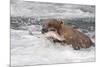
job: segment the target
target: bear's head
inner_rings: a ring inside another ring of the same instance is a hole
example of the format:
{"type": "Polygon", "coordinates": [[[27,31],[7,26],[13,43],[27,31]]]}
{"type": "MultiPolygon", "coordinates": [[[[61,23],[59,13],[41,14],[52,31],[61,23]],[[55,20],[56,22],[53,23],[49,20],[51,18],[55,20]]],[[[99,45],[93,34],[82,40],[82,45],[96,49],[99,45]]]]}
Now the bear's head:
{"type": "Polygon", "coordinates": [[[41,31],[43,34],[51,31],[58,33],[59,35],[58,31],[59,33],[59,31],[62,27],[63,24],[64,26],[64,22],[61,20],[53,19],[49,19],[47,20],[46,20],[44,24],[42,26],[42,30],[41,31]]]}

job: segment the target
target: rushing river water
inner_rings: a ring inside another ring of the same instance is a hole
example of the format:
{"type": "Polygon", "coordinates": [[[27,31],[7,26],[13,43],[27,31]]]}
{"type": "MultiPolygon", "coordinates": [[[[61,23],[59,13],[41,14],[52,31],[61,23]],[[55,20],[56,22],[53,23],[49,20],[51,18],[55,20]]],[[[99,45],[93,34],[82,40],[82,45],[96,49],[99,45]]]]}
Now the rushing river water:
{"type": "Polygon", "coordinates": [[[95,6],[91,5],[83,5],[65,4],[49,3],[31,2],[25,2],[18,0],[19,1],[13,0],[11,0],[11,66],[19,66],[32,65],[49,64],[63,63],[80,62],[86,62],[95,61],[95,47],[91,47],[87,49],[82,49],[77,51],[75,50],[70,46],[69,45],[63,46],[59,43],[54,43],[46,39],[42,33],[41,35],[41,22],[46,19],[51,18],[60,18],[64,20],[65,25],[69,25],[77,27],[79,31],[83,32],[85,34],[90,37],[93,42],[95,42],[95,6]]]}

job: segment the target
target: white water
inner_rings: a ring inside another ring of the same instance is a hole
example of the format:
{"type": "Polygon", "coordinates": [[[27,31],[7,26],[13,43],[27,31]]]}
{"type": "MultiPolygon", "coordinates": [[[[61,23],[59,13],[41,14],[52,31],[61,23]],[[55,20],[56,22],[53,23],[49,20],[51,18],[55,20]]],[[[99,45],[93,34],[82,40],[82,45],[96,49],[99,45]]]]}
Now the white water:
{"type": "Polygon", "coordinates": [[[84,62],[95,61],[95,48],[93,47],[91,47],[87,49],[76,50],[72,50],[74,49],[70,46],[69,45],[65,46],[61,46],[61,44],[57,43],[55,44],[52,42],[46,39],[43,34],[40,33],[42,32],[34,30],[32,33],[34,35],[30,35],[29,32],[30,31],[20,30],[15,30],[11,29],[11,65],[14,66],[21,66],[30,65],[45,64],[63,63],[76,62],[84,62]]]}
{"type": "Polygon", "coordinates": [[[64,4],[50,3],[35,2],[34,1],[30,2],[26,1],[27,2],[20,0],[11,0],[11,16],[21,16],[32,17],[30,16],[35,17],[44,18],[42,17],[47,18],[47,17],[52,18],[73,18],[77,17],[75,18],[93,17],[95,16],[95,14],[94,11],[95,13],[94,7],[92,7],[88,5],[89,6],[85,5],[80,5],[68,4],[64,4]]]}

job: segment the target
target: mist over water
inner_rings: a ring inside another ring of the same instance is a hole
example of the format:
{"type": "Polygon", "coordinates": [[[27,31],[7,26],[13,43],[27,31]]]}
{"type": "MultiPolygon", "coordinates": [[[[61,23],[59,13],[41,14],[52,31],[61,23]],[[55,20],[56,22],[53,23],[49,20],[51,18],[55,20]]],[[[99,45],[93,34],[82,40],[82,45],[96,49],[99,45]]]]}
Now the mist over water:
{"type": "Polygon", "coordinates": [[[11,16],[19,16],[34,17],[42,17],[40,18],[45,17],[45,18],[48,17],[56,17],[67,18],[80,17],[78,18],[83,17],[94,17],[95,13],[95,6],[93,5],[82,5],[68,4],[54,3],[50,3],[36,2],[21,1],[17,1],[16,3],[16,0],[11,0],[11,16]]]}

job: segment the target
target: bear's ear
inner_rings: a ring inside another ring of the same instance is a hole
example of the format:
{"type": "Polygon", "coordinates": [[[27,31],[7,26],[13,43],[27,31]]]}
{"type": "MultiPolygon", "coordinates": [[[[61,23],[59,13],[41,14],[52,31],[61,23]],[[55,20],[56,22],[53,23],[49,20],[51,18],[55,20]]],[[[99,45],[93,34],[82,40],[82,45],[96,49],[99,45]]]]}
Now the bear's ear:
{"type": "Polygon", "coordinates": [[[60,24],[64,24],[64,21],[62,20],[61,19],[60,24]]]}
{"type": "Polygon", "coordinates": [[[61,25],[65,23],[64,22],[62,19],[57,19],[57,20],[61,25]]]}

